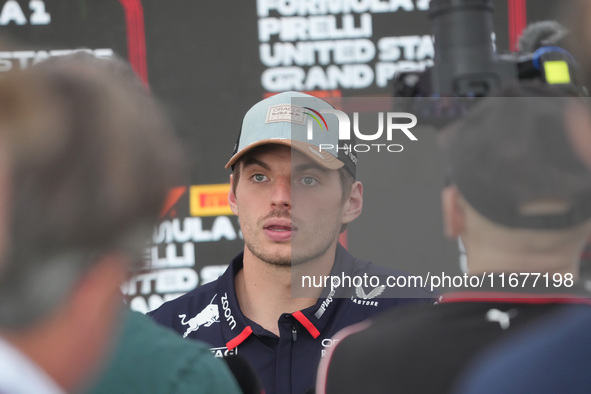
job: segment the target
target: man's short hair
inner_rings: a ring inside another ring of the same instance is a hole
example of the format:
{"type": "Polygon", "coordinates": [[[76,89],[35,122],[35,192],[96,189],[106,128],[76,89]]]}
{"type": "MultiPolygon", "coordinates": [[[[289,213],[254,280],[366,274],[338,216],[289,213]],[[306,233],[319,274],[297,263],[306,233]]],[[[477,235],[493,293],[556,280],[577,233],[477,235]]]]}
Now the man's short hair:
{"type": "Polygon", "coordinates": [[[48,62],[0,80],[0,132],[6,136],[12,153],[12,193],[8,251],[4,266],[0,268],[0,326],[7,328],[25,327],[41,319],[59,305],[80,278],[104,254],[113,252],[123,254],[131,260],[139,261],[168,190],[178,178],[180,168],[180,152],[168,122],[154,101],[138,82],[117,71],[105,61],[88,55],[77,54],[48,62]]]}

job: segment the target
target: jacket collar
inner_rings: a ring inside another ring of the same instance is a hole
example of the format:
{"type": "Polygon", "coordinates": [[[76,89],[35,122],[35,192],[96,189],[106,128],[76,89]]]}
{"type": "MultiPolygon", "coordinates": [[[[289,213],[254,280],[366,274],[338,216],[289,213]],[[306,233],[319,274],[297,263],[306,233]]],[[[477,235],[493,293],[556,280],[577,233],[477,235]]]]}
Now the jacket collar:
{"type": "MultiPolygon", "coordinates": [[[[248,319],[240,310],[235,287],[235,276],[243,267],[243,252],[234,258],[228,268],[218,280],[217,285],[218,302],[221,306],[220,321],[224,338],[230,350],[246,340],[252,334],[263,336],[273,336],[269,332],[255,322],[248,319]]],[[[292,316],[302,324],[313,338],[320,336],[332,319],[339,308],[340,303],[346,301],[342,299],[345,295],[341,289],[333,290],[328,285],[323,290],[315,305],[292,314],[292,316]]],[[[337,243],[334,266],[331,271],[331,276],[340,276],[344,273],[349,275],[353,273],[356,259],[344,248],[337,243]]]]}

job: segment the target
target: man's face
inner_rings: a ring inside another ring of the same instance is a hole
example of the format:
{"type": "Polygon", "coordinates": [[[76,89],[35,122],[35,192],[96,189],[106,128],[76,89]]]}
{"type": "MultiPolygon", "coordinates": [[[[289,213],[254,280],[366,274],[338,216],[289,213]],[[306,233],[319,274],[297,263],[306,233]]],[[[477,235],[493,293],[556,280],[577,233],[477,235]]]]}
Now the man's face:
{"type": "Polygon", "coordinates": [[[231,191],[229,198],[233,210],[239,217],[246,247],[245,255],[250,254],[267,263],[278,266],[288,266],[303,263],[324,255],[336,244],[342,223],[352,221],[344,212],[348,202],[343,203],[340,177],[337,170],[328,170],[319,166],[302,154],[288,147],[273,146],[254,154],[240,162],[240,175],[235,194],[231,191]]]}

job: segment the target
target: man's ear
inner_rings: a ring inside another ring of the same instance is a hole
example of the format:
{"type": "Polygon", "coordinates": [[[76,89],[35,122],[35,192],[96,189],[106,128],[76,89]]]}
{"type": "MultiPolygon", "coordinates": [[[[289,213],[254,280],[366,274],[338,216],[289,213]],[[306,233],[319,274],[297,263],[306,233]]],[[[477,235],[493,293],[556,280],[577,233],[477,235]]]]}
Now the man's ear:
{"type": "Polygon", "coordinates": [[[462,198],[457,188],[454,185],[445,187],[442,191],[441,196],[444,227],[444,234],[450,239],[455,239],[462,233],[465,228],[465,210],[462,202],[462,198]]]}
{"type": "Polygon", "coordinates": [[[353,183],[350,194],[344,205],[344,210],[342,223],[344,224],[349,223],[353,221],[361,214],[363,206],[363,185],[359,180],[353,183]]]}
{"type": "Polygon", "coordinates": [[[236,198],[234,191],[234,183],[233,174],[231,174],[230,177],[230,190],[228,194],[228,200],[230,207],[232,211],[235,215],[238,215],[238,208],[236,198]]]}

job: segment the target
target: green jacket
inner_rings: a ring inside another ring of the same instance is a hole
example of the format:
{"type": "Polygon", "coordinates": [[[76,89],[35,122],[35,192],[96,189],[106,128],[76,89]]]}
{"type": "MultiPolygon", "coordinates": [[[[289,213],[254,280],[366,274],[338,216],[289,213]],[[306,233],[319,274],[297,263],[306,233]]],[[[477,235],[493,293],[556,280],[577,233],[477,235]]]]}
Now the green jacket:
{"type": "Polygon", "coordinates": [[[173,331],[158,325],[139,312],[126,311],[122,332],[113,354],[104,371],[94,386],[86,393],[93,394],[170,394],[241,393],[236,381],[223,360],[214,358],[207,345],[199,341],[183,339],[173,331]]]}

